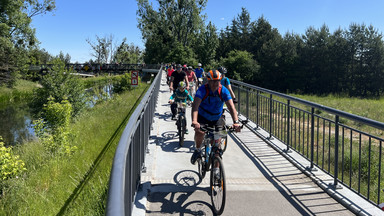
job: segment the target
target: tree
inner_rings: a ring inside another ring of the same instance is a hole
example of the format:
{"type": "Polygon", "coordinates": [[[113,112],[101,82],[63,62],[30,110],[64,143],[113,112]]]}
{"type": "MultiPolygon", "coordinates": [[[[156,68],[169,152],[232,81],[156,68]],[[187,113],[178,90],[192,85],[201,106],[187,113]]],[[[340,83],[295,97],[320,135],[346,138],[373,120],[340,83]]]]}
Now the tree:
{"type": "Polygon", "coordinates": [[[124,38],[121,44],[118,46],[117,47],[113,56],[113,61],[125,64],[134,64],[143,63],[143,51],[137,46],[135,46],[132,42],[130,45],[126,43],[126,38],[124,38]]]}
{"type": "Polygon", "coordinates": [[[350,67],[348,74],[349,78],[352,85],[349,89],[349,95],[360,95],[365,96],[374,95],[378,96],[383,90],[382,84],[383,80],[383,71],[384,73],[383,63],[384,57],[382,35],[378,33],[378,31],[371,26],[353,24],[349,26],[349,31],[347,34],[347,38],[350,49],[350,60],[351,58],[350,67]]]}
{"type": "MultiPolygon", "coordinates": [[[[158,5],[158,10],[155,10],[148,0],[137,0],[138,4],[138,26],[142,33],[143,38],[145,41],[145,59],[146,63],[156,63],[168,60],[175,54],[175,49],[179,49],[178,46],[183,46],[188,50],[192,46],[197,35],[202,29],[204,25],[203,18],[205,17],[201,15],[202,10],[206,7],[207,0],[194,1],[192,0],[157,0],[158,5]]],[[[193,59],[193,56],[186,56],[187,59],[193,59]]]]}
{"type": "Polygon", "coordinates": [[[279,76],[278,63],[281,56],[281,52],[280,48],[282,43],[282,38],[277,29],[272,27],[268,21],[262,16],[255,22],[251,23],[251,30],[250,37],[252,42],[249,46],[250,51],[254,56],[255,60],[259,63],[260,67],[260,79],[264,87],[273,89],[273,87],[281,85],[281,81],[279,76]]]}
{"type": "Polygon", "coordinates": [[[228,77],[231,77],[240,80],[245,80],[249,83],[256,84],[260,81],[259,78],[259,70],[260,68],[257,62],[253,59],[253,55],[247,51],[233,50],[228,54],[228,58],[224,58],[221,63],[227,68],[228,72],[228,77]]]}
{"type": "Polygon", "coordinates": [[[195,46],[193,46],[196,54],[197,54],[197,58],[203,65],[207,65],[211,63],[214,58],[216,54],[216,50],[219,44],[217,32],[216,34],[216,28],[210,21],[209,23],[205,29],[199,34],[198,35],[195,42],[195,46]]]}
{"type": "MultiPolygon", "coordinates": [[[[55,10],[55,0],[46,0],[42,1],[36,0],[27,1],[21,0],[0,0],[0,73],[0,77],[5,77],[4,82],[11,81],[15,79],[20,71],[25,71],[27,61],[26,48],[36,46],[38,42],[37,38],[35,36],[35,29],[31,28],[32,17],[46,13],[55,10]]],[[[2,82],[0,78],[0,84],[2,82]]]]}
{"type": "Polygon", "coordinates": [[[86,40],[91,47],[93,51],[92,56],[96,58],[96,63],[101,64],[106,64],[111,63],[113,53],[114,53],[113,39],[113,35],[105,36],[100,38],[97,34],[96,36],[96,42],[94,42],[89,39],[86,40]]]}

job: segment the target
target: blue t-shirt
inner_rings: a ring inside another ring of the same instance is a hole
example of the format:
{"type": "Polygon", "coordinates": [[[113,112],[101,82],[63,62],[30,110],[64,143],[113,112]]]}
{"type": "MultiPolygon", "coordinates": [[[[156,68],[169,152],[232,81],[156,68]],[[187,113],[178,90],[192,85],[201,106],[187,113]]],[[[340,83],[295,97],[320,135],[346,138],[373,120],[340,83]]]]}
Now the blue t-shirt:
{"type": "MultiPolygon", "coordinates": [[[[224,103],[232,98],[229,91],[226,87],[222,86],[222,90],[221,94],[223,101],[221,101],[218,91],[218,90],[213,93],[210,89],[209,92],[208,97],[204,100],[202,101],[199,107],[198,113],[205,118],[210,121],[214,121],[218,120],[221,116],[223,111],[223,107],[224,103]]],[[[205,97],[206,93],[206,89],[205,85],[203,85],[198,88],[195,97],[202,99],[205,97]]]]}
{"type": "Polygon", "coordinates": [[[204,69],[202,68],[198,69],[200,68],[196,68],[195,71],[196,76],[197,78],[201,78],[202,76],[203,71],[204,73],[204,69]]]}
{"type": "Polygon", "coordinates": [[[225,77],[221,80],[221,84],[222,86],[226,86],[230,85],[230,82],[228,78],[226,77],[225,77]]]}

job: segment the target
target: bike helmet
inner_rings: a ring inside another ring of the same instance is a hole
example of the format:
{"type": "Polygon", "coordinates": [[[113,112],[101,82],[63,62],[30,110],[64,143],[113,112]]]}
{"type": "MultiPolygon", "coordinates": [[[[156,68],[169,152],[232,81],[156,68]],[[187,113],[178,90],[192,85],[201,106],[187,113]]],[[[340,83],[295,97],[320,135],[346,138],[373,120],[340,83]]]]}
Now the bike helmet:
{"type": "Polygon", "coordinates": [[[207,79],[210,80],[221,80],[222,77],[220,72],[216,70],[210,70],[207,74],[207,79]]]}
{"type": "Polygon", "coordinates": [[[225,74],[227,73],[227,69],[224,67],[221,66],[217,69],[220,73],[225,74]]]}
{"type": "Polygon", "coordinates": [[[182,67],[181,64],[177,64],[176,68],[179,69],[183,68],[182,67]]]}
{"type": "Polygon", "coordinates": [[[193,67],[192,66],[188,66],[188,70],[193,70],[193,67]]]}
{"type": "Polygon", "coordinates": [[[199,62],[197,66],[199,67],[202,67],[202,64],[200,63],[199,62]]]}
{"type": "Polygon", "coordinates": [[[185,88],[186,86],[185,82],[183,81],[180,82],[178,87],[181,88],[185,88]]]}

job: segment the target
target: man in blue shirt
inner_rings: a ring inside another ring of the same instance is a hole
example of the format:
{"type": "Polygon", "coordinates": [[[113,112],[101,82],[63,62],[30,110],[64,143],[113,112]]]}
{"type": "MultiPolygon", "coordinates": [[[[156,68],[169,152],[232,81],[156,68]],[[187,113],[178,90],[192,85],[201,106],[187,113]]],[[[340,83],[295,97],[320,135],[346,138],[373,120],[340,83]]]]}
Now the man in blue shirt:
{"type": "Polygon", "coordinates": [[[206,124],[210,126],[218,125],[221,126],[225,124],[225,121],[223,117],[223,106],[225,102],[233,120],[233,127],[236,132],[240,132],[240,127],[237,114],[232,98],[228,89],[220,84],[221,79],[221,75],[219,71],[215,70],[210,70],[207,74],[208,84],[202,86],[197,90],[194,101],[192,107],[192,125],[195,129],[195,138],[196,148],[191,158],[191,163],[194,164],[200,155],[200,148],[204,138],[204,133],[200,129],[200,124],[206,124]]]}

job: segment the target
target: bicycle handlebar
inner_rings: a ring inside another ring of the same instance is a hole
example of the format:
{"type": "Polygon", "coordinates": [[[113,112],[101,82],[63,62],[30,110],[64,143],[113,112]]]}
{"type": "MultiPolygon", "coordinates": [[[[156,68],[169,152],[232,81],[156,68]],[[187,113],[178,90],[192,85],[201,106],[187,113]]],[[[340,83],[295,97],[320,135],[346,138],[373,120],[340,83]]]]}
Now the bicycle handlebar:
{"type": "MultiPolygon", "coordinates": [[[[236,130],[231,126],[230,125],[218,126],[214,125],[216,126],[211,127],[207,125],[201,125],[200,128],[203,132],[212,132],[226,130],[230,130],[228,131],[232,132],[236,130]]],[[[241,121],[240,121],[242,125],[240,126],[241,130],[245,124],[246,125],[248,122],[248,120],[243,120],[241,121]]],[[[191,126],[194,127],[193,123],[191,126]]]]}

